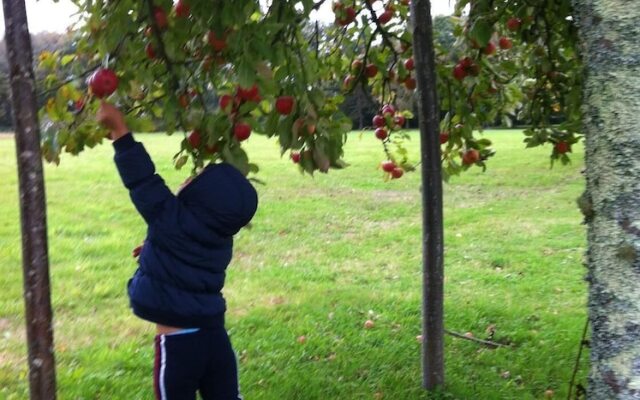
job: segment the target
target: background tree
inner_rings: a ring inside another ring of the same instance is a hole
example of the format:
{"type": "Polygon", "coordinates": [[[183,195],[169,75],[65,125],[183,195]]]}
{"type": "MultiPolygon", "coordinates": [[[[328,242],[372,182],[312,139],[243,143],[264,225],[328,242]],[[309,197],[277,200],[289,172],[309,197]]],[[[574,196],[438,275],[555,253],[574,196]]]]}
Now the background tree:
{"type": "Polygon", "coordinates": [[[640,149],[640,77],[640,47],[634,37],[640,31],[637,22],[640,17],[640,7],[622,1],[582,0],[575,2],[585,65],[584,111],[583,124],[586,141],[586,167],[587,189],[579,201],[588,226],[587,279],[589,283],[589,318],[592,325],[591,366],[588,397],[596,399],[632,399],[640,396],[640,307],[640,293],[636,286],[640,272],[640,164],[633,154],[640,149]]]}

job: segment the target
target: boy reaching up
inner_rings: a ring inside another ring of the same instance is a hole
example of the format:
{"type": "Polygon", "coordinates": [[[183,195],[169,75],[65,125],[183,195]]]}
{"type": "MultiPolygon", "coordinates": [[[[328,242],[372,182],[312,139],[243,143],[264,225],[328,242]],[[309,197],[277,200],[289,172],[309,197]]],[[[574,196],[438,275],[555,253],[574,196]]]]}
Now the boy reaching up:
{"type": "Polygon", "coordinates": [[[156,398],[162,400],[194,400],[198,391],[204,400],[237,400],[242,398],[239,392],[236,357],[224,325],[225,301],[221,293],[224,283],[226,269],[232,257],[233,235],[250,222],[257,209],[257,192],[241,172],[226,163],[209,165],[180,188],[175,196],[155,171],[154,165],[142,144],[136,141],[126,125],[122,113],[113,105],[103,101],[96,117],[97,121],[109,130],[115,151],[114,160],[125,187],[129,190],[132,202],[147,224],[147,235],[139,255],[138,268],[128,284],[129,303],[135,315],[156,325],[154,384],[156,398]]]}

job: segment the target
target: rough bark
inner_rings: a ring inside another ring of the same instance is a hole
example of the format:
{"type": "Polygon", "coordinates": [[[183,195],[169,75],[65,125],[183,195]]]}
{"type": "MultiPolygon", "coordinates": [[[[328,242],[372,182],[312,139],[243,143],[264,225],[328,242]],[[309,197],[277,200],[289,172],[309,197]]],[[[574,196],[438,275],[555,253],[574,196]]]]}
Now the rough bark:
{"type": "Polygon", "coordinates": [[[591,365],[588,393],[589,399],[640,399],[640,157],[640,44],[640,6],[636,1],[622,0],[574,0],[583,56],[586,66],[584,92],[584,131],[586,139],[586,165],[587,189],[580,203],[588,225],[587,279],[590,285],[588,302],[590,323],[592,327],[591,365]]]}
{"type": "Polygon", "coordinates": [[[435,58],[430,0],[415,0],[411,2],[412,25],[414,44],[414,55],[418,94],[418,114],[421,143],[421,153],[423,228],[423,343],[422,357],[423,373],[423,386],[430,391],[444,385],[444,349],[443,292],[443,212],[441,162],[439,135],[439,108],[436,89],[435,58]]]}
{"type": "Polygon", "coordinates": [[[51,400],[56,398],[52,319],[50,295],[46,213],[46,208],[42,162],[40,146],[34,76],[32,62],[32,50],[26,15],[24,0],[3,0],[3,6],[6,30],[5,34],[8,58],[18,165],[24,284],[25,313],[28,349],[30,395],[32,400],[51,400]]]}

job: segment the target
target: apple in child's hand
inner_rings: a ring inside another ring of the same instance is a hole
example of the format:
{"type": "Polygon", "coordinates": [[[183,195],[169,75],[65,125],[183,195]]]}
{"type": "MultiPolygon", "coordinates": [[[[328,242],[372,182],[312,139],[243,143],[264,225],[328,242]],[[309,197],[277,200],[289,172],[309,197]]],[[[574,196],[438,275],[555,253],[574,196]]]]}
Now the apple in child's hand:
{"type": "Polygon", "coordinates": [[[278,113],[282,115],[288,115],[292,112],[294,105],[295,101],[293,97],[291,96],[281,96],[276,99],[275,107],[278,113]]]}
{"type": "Polygon", "coordinates": [[[240,122],[234,125],[234,135],[238,141],[243,141],[247,139],[250,135],[251,133],[251,126],[246,123],[240,122]]]}
{"type": "Polygon", "coordinates": [[[100,68],[93,73],[89,78],[87,83],[91,91],[96,97],[101,99],[110,95],[117,89],[118,83],[118,79],[116,75],[113,70],[106,68],[100,68]]]}

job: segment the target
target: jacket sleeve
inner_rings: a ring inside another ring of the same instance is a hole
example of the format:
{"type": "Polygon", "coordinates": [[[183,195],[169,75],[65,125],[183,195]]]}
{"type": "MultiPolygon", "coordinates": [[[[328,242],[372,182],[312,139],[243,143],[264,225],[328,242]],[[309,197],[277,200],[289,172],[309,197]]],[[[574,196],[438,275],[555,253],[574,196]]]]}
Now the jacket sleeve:
{"type": "Polygon", "coordinates": [[[115,155],[114,160],[125,187],[129,190],[132,201],[140,214],[148,224],[152,224],[165,209],[173,209],[177,207],[177,198],[166,185],[164,181],[155,171],[155,167],[149,155],[142,144],[136,141],[130,132],[114,142],[115,155]]]}

